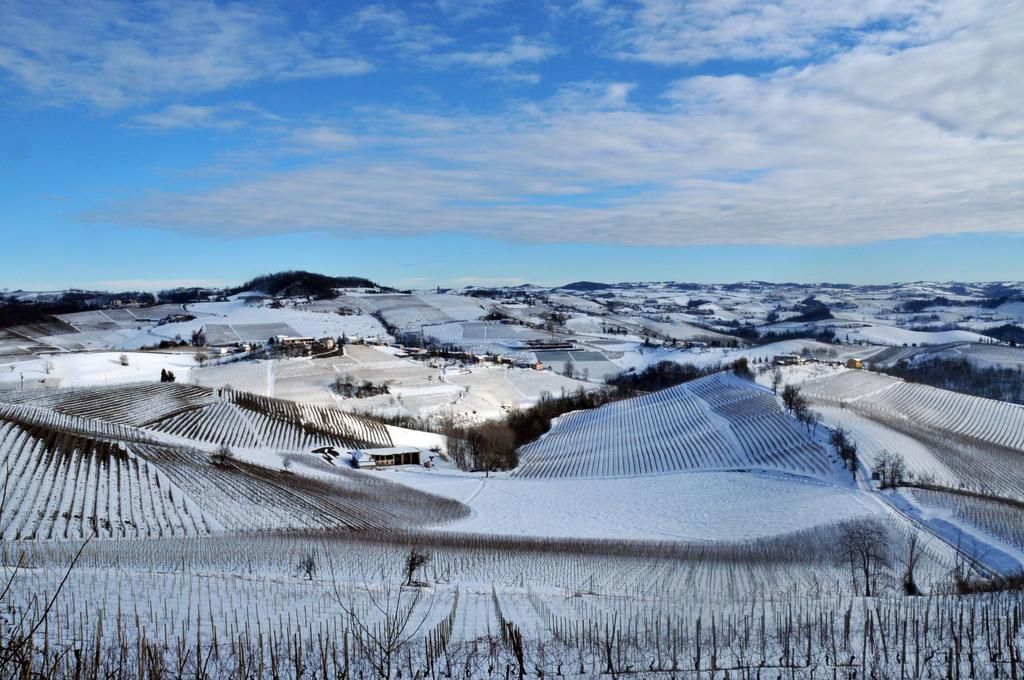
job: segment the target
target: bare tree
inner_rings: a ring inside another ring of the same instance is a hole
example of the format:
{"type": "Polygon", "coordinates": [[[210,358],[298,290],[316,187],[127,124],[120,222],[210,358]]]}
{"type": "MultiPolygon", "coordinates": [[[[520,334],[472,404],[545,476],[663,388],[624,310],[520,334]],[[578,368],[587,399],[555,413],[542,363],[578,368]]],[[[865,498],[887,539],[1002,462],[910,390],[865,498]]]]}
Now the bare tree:
{"type": "Polygon", "coordinates": [[[808,411],[805,424],[809,432],[814,436],[821,419],[820,414],[814,411],[808,411]]]}
{"type": "Polygon", "coordinates": [[[205,365],[209,360],[210,356],[207,352],[203,351],[198,351],[194,353],[194,358],[197,364],[201,367],[205,365]]]}
{"type": "Polygon", "coordinates": [[[352,591],[344,598],[336,582],[334,588],[334,598],[349,619],[355,644],[361,655],[370,665],[376,676],[382,679],[392,679],[397,664],[402,660],[402,653],[419,634],[433,609],[433,594],[430,600],[420,607],[423,591],[419,588],[409,588],[386,583],[376,589],[365,585],[371,608],[370,613],[375,620],[371,621],[365,616],[361,616],[351,601],[352,591]]]}
{"type": "Polygon", "coordinates": [[[915,529],[908,538],[907,545],[906,556],[901,560],[904,566],[903,583],[904,593],[909,596],[918,596],[922,594],[916,582],[915,575],[915,570],[922,557],[922,548],[919,531],[915,529]]]}
{"type": "Polygon", "coordinates": [[[311,551],[308,551],[300,557],[298,568],[300,573],[308,580],[312,581],[316,573],[317,568],[315,552],[311,551]]]}
{"type": "Polygon", "coordinates": [[[782,373],[777,367],[772,370],[771,375],[771,386],[773,394],[777,394],[779,386],[781,385],[783,378],[782,373]]]}
{"type": "Polygon", "coordinates": [[[55,368],[55,364],[52,360],[46,359],[48,360],[43,361],[42,366],[44,373],[48,375],[52,373],[55,368]]]}
{"type": "Polygon", "coordinates": [[[877,584],[883,572],[890,564],[889,551],[886,542],[886,529],[877,522],[853,522],[843,526],[840,538],[840,546],[850,565],[853,586],[856,591],[859,577],[863,585],[863,593],[865,597],[872,597],[877,591],[877,584]]]}
{"type": "Polygon", "coordinates": [[[211,456],[210,461],[215,465],[223,467],[228,466],[234,458],[234,454],[228,445],[223,442],[211,456]]]}

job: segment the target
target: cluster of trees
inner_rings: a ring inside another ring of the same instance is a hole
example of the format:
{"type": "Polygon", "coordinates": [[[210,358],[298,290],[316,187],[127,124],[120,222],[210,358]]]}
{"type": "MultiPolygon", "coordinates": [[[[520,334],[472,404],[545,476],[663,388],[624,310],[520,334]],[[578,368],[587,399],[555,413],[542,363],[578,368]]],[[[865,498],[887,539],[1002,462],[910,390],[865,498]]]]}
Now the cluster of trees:
{"type": "Polygon", "coordinates": [[[831,432],[830,437],[830,442],[835,449],[837,454],[843,461],[848,470],[854,474],[857,466],[857,457],[858,447],[855,441],[850,437],[848,432],[841,425],[831,432]]]}
{"type": "Polygon", "coordinates": [[[276,296],[304,296],[322,299],[333,299],[336,295],[333,289],[358,287],[369,288],[378,288],[377,283],[361,277],[335,277],[299,270],[293,270],[258,276],[231,290],[231,293],[253,290],[276,296]]]}
{"type": "Polygon", "coordinates": [[[150,305],[156,304],[156,298],[151,293],[134,291],[111,293],[102,293],[83,291],[68,291],[50,299],[38,300],[21,300],[0,296],[0,327],[6,327],[52,321],[51,316],[101,309],[117,302],[150,305]]]}
{"type": "Polygon", "coordinates": [[[1003,325],[985,330],[985,335],[1007,343],[1012,347],[1024,345],[1024,327],[1012,324],[1003,324],[1003,325]]]}
{"type": "Polygon", "coordinates": [[[165,369],[161,369],[160,381],[163,382],[173,383],[176,379],[174,373],[165,369]]]}
{"type": "Polygon", "coordinates": [[[189,346],[182,338],[177,338],[173,340],[166,339],[161,341],[156,345],[151,345],[143,347],[143,349],[149,349],[153,348],[164,349],[189,346]]]}
{"type": "Polygon", "coordinates": [[[998,366],[984,367],[977,366],[967,358],[938,359],[914,364],[902,360],[889,368],[873,366],[873,369],[901,378],[909,382],[915,382],[972,395],[1020,404],[1024,404],[1024,369],[1020,368],[998,366]]]}
{"type": "Polygon", "coordinates": [[[786,384],[783,389],[782,394],[783,403],[786,409],[800,420],[802,420],[802,416],[808,412],[809,406],[806,396],[802,394],[800,387],[794,384],[786,384]]]}
{"type": "Polygon", "coordinates": [[[733,362],[731,366],[732,372],[737,376],[747,380],[753,380],[754,376],[753,372],[746,357],[740,357],[733,362]]]}
{"type": "Polygon", "coordinates": [[[160,303],[166,303],[181,304],[204,301],[212,296],[216,297],[220,295],[220,290],[200,287],[181,287],[172,289],[162,290],[156,293],[160,303]]]}
{"type": "Polygon", "coordinates": [[[361,397],[359,398],[371,397],[389,393],[389,386],[386,384],[377,385],[365,379],[362,383],[353,382],[349,377],[339,376],[331,385],[332,391],[342,397],[348,398],[353,397],[361,397]]]}
{"type": "Polygon", "coordinates": [[[877,477],[880,483],[880,488],[889,488],[901,485],[909,476],[904,459],[900,454],[892,452],[888,450],[883,450],[879,455],[872,469],[873,475],[877,477]]]}
{"type": "Polygon", "coordinates": [[[944,296],[937,296],[930,298],[908,300],[900,305],[900,311],[910,313],[920,312],[933,307],[976,306],[987,308],[995,308],[1012,299],[1006,296],[992,297],[981,299],[969,299],[957,300],[948,298],[944,296]]]}
{"type": "Polygon", "coordinates": [[[575,361],[570,357],[568,361],[566,361],[563,367],[562,374],[566,377],[571,379],[578,378],[584,381],[589,381],[590,377],[590,370],[586,367],[578,370],[575,361]]]}
{"type": "Polygon", "coordinates": [[[482,317],[482,320],[487,321],[513,321],[513,319],[503,312],[494,308],[492,308],[486,315],[482,317]]]}
{"type": "Polygon", "coordinates": [[[542,327],[547,331],[552,332],[563,325],[570,318],[567,314],[558,310],[552,310],[542,314],[543,322],[542,327]]]}
{"type": "Polygon", "coordinates": [[[508,423],[494,420],[473,426],[459,426],[450,421],[443,425],[442,432],[448,439],[448,454],[460,469],[490,472],[514,468],[518,465],[517,442],[516,434],[508,423]]]}
{"type": "Polygon", "coordinates": [[[823,303],[812,296],[806,298],[793,310],[798,312],[798,314],[785,320],[804,323],[809,322],[831,319],[833,317],[828,306],[823,303]]]}
{"type": "Polygon", "coordinates": [[[663,389],[691,381],[721,370],[720,365],[716,364],[712,366],[701,368],[689,363],[679,363],[671,361],[661,361],[637,372],[624,372],[607,379],[606,383],[614,388],[623,396],[631,396],[639,392],[649,392],[663,389]]]}
{"type": "Polygon", "coordinates": [[[422,335],[418,333],[413,334],[411,333],[400,334],[398,328],[389,322],[387,320],[380,311],[375,311],[370,314],[371,316],[378,321],[388,334],[400,339],[400,341],[408,346],[421,346],[419,345],[410,345],[409,342],[413,340],[407,336],[414,335],[422,335]]]}
{"type": "MultiPolygon", "coordinates": [[[[464,295],[470,297],[497,299],[505,297],[504,292],[498,289],[482,288],[473,288],[469,289],[465,289],[462,293],[464,295]]],[[[438,287],[437,291],[438,295],[451,290],[438,287]]]]}
{"type": "Polygon", "coordinates": [[[7,327],[49,321],[51,316],[58,314],[64,314],[85,311],[93,308],[92,306],[84,305],[74,301],[40,302],[23,302],[15,300],[0,301],[0,327],[7,327]]]}
{"type": "Polygon", "coordinates": [[[558,396],[545,395],[535,404],[527,408],[515,410],[509,414],[506,421],[514,436],[515,446],[520,446],[538,438],[550,429],[552,419],[571,411],[595,408],[615,400],[622,398],[622,394],[612,390],[587,391],[581,388],[574,392],[562,394],[558,396]]]}
{"type": "Polygon", "coordinates": [[[731,331],[732,334],[755,345],[760,345],[794,339],[809,339],[827,343],[834,343],[836,339],[835,330],[831,326],[818,328],[813,331],[807,330],[777,331],[767,331],[763,333],[755,326],[742,326],[731,331]]]}
{"type": "MultiPolygon", "coordinates": [[[[798,386],[794,384],[786,384],[783,388],[781,396],[786,410],[790,413],[811,432],[815,432],[821,417],[809,408],[809,402],[798,386]]],[[[781,374],[776,371],[772,377],[772,383],[773,391],[776,391],[781,380],[781,374]]]]}

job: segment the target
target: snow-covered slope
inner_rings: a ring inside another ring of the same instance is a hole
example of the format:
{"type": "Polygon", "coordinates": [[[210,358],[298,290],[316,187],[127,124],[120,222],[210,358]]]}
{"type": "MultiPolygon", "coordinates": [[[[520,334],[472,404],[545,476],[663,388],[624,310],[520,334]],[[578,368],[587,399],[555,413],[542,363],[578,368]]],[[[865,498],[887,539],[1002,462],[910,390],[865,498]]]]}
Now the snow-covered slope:
{"type": "Polygon", "coordinates": [[[29,390],[3,393],[0,402],[0,484],[8,491],[6,509],[0,516],[0,530],[9,538],[73,538],[95,534],[110,538],[191,536],[225,531],[375,529],[434,525],[460,518],[469,511],[456,502],[438,498],[351,470],[343,451],[354,446],[384,446],[393,443],[386,427],[335,409],[293,403],[254,395],[178,384],[147,383],[74,390],[29,390]],[[335,446],[343,455],[316,454],[314,448],[335,446]],[[228,457],[213,455],[221,445],[229,448],[228,457]]]}
{"type": "Polygon", "coordinates": [[[522,477],[604,477],[629,476],[691,470],[728,470],[747,469],[774,470],[835,481],[840,473],[833,457],[783,412],[770,391],[729,374],[716,374],[696,381],[640,397],[612,403],[594,410],[570,413],[559,419],[545,436],[520,450],[521,465],[515,474],[522,477]]]}
{"type": "Polygon", "coordinates": [[[860,446],[864,463],[870,467],[875,457],[884,450],[902,455],[916,477],[930,479],[939,484],[1024,499],[1024,406],[972,396],[913,383],[869,371],[840,370],[802,383],[803,392],[831,426],[842,425],[851,431],[860,446]]]}

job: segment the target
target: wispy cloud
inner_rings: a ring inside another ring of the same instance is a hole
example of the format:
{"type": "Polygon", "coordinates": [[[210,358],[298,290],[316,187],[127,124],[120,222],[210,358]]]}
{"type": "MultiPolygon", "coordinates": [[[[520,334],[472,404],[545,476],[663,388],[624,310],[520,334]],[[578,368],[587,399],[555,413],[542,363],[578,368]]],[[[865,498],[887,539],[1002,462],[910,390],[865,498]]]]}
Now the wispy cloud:
{"type": "Polygon", "coordinates": [[[0,11],[0,72],[40,101],[53,105],[82,102],[101,109],[116,109],[168,95],[204,93],[261,80],[280,80],[360,75],[373,70],[371,63],[342,42],[325,35],[293,30],[286,15],[256,5],[197,2],[91,0],[79,3],[41,2],[8,2],[0,11]]]}
{"type": "Polygon", "coordinates": [[[453,51],[436,56],[442,64],[451,64],[462,65],[479,68],[506,69],[521,64],[527,64],[541,62],[555,55],[558,51],[557,47],[516,35],[508,43],[470,51],[453,51]]]}
{"type": "Polygon", "coordinates": [[[446,16],[455,21],[460,22],[495,14],[501,6],[508,4],[508,0],[436,0],[436,5],[446,16]]]}
{"type": "Polygon", "coordinates": [[[714,60],[753,61],[789,61],[825,56],[843,51],[863,40],[877,40],[881,34],[899,35],[906,40],[910,35],[906,29],[922,20],[930,23],[947,3],[942,0],[874,0],[867,2],[822,2],[818,0],[738,0],[727,2],[716,0],[643,0],[627,5],[600,0],[587,0],[576,4],[577,10],[590,14],[607,28],[606,45],[613,54],[622,58],[659,64],[697,64],[714,60]]]}
{"type": "Polygon", "coordinates": [[[347,30],[370,35],[380,45],[407,56],[420,56],[427,55],[454,41],[440,31],[437,26],[425,21],[414,20],[403,8],[374,3],[358,9],[347,24],[347,30]]]}
{"type": "Polygon", "coordinates": [[[279,116],[272,114],[249,102],[238,102],[229,104],[207,105],[174,104],[155,111],[136,115],[130,121],[130,126],[159,130],[196,129],[230,130],[256,122],[270,122],[282,120],[279,116]]]}

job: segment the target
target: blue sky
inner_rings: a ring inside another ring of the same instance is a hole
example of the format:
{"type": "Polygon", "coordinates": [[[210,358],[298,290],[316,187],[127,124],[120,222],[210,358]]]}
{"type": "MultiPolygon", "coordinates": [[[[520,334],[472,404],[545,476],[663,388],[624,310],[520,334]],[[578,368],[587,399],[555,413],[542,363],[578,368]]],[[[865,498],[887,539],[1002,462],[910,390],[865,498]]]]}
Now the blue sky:
{"type": "Polygon", "coordinates": [[[804,281],[985,280],[1019,279],[1024,247],[1024,87],[1024,3],[942,0],[724,2],[427,0],[392,3],[0,2],[0,231],[5,252],[0,287],[164,287],[189,283],[233,283],[258,273],[289,268],[362,275],[398,286],[558,283],[574,280],[804,281]]]}

